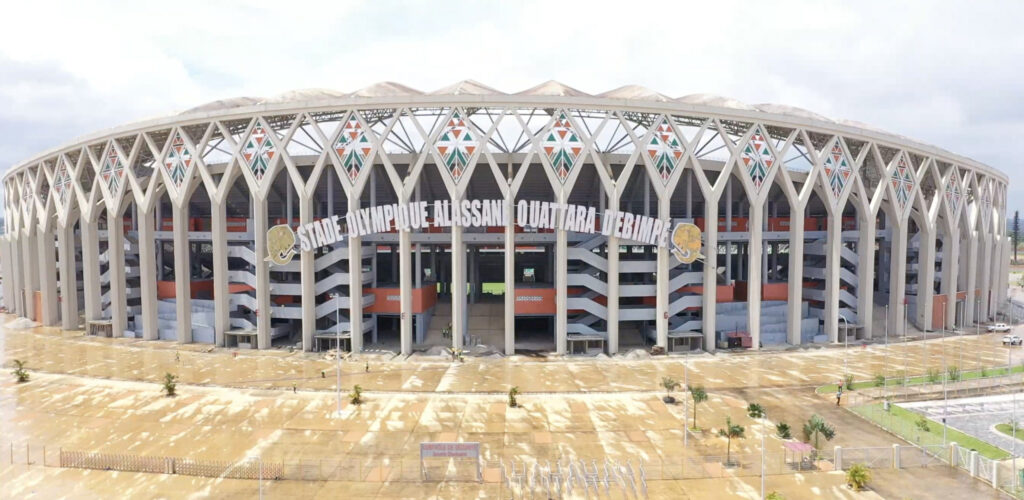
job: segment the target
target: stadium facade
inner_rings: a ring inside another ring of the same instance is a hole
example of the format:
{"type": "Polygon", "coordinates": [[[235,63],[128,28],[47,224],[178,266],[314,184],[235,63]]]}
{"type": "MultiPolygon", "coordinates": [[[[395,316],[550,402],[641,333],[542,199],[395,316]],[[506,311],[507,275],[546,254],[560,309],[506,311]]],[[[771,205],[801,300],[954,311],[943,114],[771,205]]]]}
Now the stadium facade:
{"type": "Polygon", "coordinates": [[[339,336],[353,352],[381,345],[407,354],[431,346],[491,345],[504,352],[597,350],[614,353],[631,346],[661,346],[671,350],[804,344],[906,334],[906,329],[939,330],[990,320],[1006,300],[1009,243],[1006,228],[1007,175],[981,163],[905,137],[783,105],[751,105],[705,93],[673,99],[634,85],[593,96],[552,81],[512,95],[467,80],[428,94],[387,82],[349,93],[320,90],[297,91],[266,99],[238,98],[210,103],[176,115],[98,132],[20,163],[4,174],[7,225],[1,248],[4,304],[15,313],[67,329],[106,326],[111,335],[224,345],[328,347],[339,336]],[[689,224],[698,227],[700,259],[679,246],[676,230],[689,224]]]}

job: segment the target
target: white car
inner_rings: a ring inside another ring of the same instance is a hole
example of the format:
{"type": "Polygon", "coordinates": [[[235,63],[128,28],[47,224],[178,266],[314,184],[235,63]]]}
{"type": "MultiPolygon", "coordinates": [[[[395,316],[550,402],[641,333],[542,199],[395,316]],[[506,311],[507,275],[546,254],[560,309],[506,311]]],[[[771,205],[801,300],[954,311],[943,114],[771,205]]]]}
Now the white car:
{"type": "Polygon", "coordinates": [[[1005,335],[1002,339],[1003,345],[1022,345],[1022,338],[1017,335],[1005,335]]]}
{"type": "Polygon", "coordinates": [[[987,332],[1008,332],[1012,329],[1007,324],[1003,323],[995,323],[987,327],[987,332]]]}

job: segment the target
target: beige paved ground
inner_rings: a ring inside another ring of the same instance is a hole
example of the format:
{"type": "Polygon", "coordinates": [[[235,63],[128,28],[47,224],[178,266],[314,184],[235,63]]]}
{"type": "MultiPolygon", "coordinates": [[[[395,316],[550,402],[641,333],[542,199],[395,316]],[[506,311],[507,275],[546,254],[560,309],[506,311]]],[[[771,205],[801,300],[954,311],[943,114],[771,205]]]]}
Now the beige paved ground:
{"type": "MultiPolygon", "coordinates": [[[[32,331],[0,331],[0,359],[25,359],[34,370],[31,383],[16,385],[8,374],[0,378],[0,465],[9,463],[3,452],[10,442],[33,445],[31,455],[53,448],[236,461],[255,455],[278,461],[361,460],[369,464],[389,463],[394,482],[282,481],[270,485],[277,497],[309,498],[347,493],[379,498],[493,497],[496,484],[431,483],[405,482],[404,477],[417,474],[419,441],[479,441],[490,464],[500,459],[571,456],[643,459],[651,466],[680,463],[684,457],[725,454],[726,440],[712,435],[728,416],[747,428],[747,438],[732,442],[733,454],[758,454],[761,426],[747,417],[743,408],[751,401],[765,405],[771,421],[788,421],[798,436],[800,423],[816,412],[837,426],[838,436],[826,446],[890,446],[895,438],[834,406],[832,398],[813,395],[813,385],[835,381],[842,373],[845,354],[851,370],[866,379],[884,368],[921,373],[927,366],[958,362],[959,347],[972,354],[963,363],[1005,364],[1007,352],[993,335],[935,342],[921,343],[884,347],[728,356],[704,356],[685,360],[688,381],[707,386],[711,399],[698,408],[697,423],[703,430],[692,433],[684,450],[682,429],[693,417],[681,405],[665,406],[656,387],[663,374],[683,379],[683,359],[542,361],[527,359],[473,359],[455,365],[443,360],[399,360],[370,355],[344,363],[344,387],[357,383],[368,389],[367,402],[340,419],[329,418],[335,407],[333,361],[299,353],[210,350],[208,346],[88,338],[39,328],[32,331]],[[179,398],[163,398],[156,382],[167,370],[182,376],[179,398]],[[524,408],[508,409],[503,394],[511,384],[520,386],[524,408]]],[[[133,497],[153,498],[199,496],[252,498],[253,482],[8,465],[0,471],[0,481],[18,486],[0,493],[18,499],[33,491],[40,497],[98,498],[115,491],[130,491],[133,497]]],[[[651,482],[651,498],[757,497],[758,478],[651,482]]],[[[838,474],[815,473],[772,477],[769,484],[792,498],[848,495],[838,474]]],[[[979,493],[978,484],[953,476],[943,492],[979,493]]],[[[771,433],[768,450],[781,450],[781,443],[771,433]]],[[[925,488],[911,498],[928,498],[925,488]]],[[[917,482],[927,487],[928,475],[917,482]]]]}

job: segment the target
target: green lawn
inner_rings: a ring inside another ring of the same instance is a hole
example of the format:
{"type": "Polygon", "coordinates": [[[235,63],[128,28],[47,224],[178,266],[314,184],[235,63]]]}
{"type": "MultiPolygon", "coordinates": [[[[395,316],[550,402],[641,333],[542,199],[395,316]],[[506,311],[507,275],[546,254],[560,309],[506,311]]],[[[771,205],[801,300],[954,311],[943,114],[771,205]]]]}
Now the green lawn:
{"type": "MultiPolygon", "coordinates": [[[[1007,367],[998,368],[985,369],[983,374],[982,370],[973,370],[961,372],[961,380],[971,380],[986,377],[993,377],[1007,375],[1007,367]]],[[[906,378],[906,385],[920,385],[929,383],[927,374],[906,378]]],[[[855,381],[853,384],[853,390],[875,387],[878,386],[874,380],[867,381],[855,381]]],[[[833,393],[837,391],[837,384],[828,384],[818,387],[817,392],[822,394],[827,393],[833,393]]],[[[904,379],[900,377],[892,377],[887,379],[885,385],[889,387],[900,386],[904,385],[904,379]]],[[[1011,373],[1024,373],[1024,365],[1013,366],[1011,373]]],[[[947,374],[940,371],[938,375],[938,379],[935,383],[941,383],[943,376],[947,374]]]]}
{"type": "MultiPolygon", "coordinates": [[[[1011,436],[1010,424],[1006,423],[1001,424],[997,424],[996,429],[1000,432],[1008,436],[1011,436]]],[[[1014,436],[1015,438],[1024,440],[1024,428],[1018,426],[1014,436]]]]}
{"type": "MultiPolygon", "coordinates": [[[[880,402],[851,408],[854,412],[879,425],[909,442],[921,445],[932,445],[943,444],[943,425],[930,419],[926,419],[929,427],[926,433],[916,425],[922,415],[892,404],[890,412],[885,412],[880,402]]],[[[951,428],[947,428],[945,443],[956,442],[959,446],[978,451],[979,454],[987,458],[1000,460],[1011,456],[1005,450],[951,428]]],[[[1024,437],[1024,430],[1019,430],[1020,435],[1024,437]]]]}

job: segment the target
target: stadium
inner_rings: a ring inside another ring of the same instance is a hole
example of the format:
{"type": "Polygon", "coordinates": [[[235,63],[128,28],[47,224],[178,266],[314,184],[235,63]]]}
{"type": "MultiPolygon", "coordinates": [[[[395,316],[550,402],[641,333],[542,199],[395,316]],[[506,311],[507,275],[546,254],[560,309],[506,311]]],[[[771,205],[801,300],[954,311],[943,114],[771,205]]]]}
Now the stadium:
{"type": "Polygon", "coordinates": [[[302,90],[267,98],[242,97],[216,101],[170,116],[96,132],[15,165],[3,176],[7,223],[0,251],[4,303],[8,310],[51,326],[103,335],[237,347],[400,351],[406,355],[440,346],[461,349],[487,345],[501,353],[611,353],[658,346],[670,352],[796,346],[959,328],[994,319],[1006,300],[1009,244],[1006,226],[1007,175],[974,160],[866,125],[777,104],[752,105],[706,93],[673,98],[633,85],[593,96],[553,81],[509,95],[469,80],[429,93],[385,82],[353,92],[302,90]]]}

